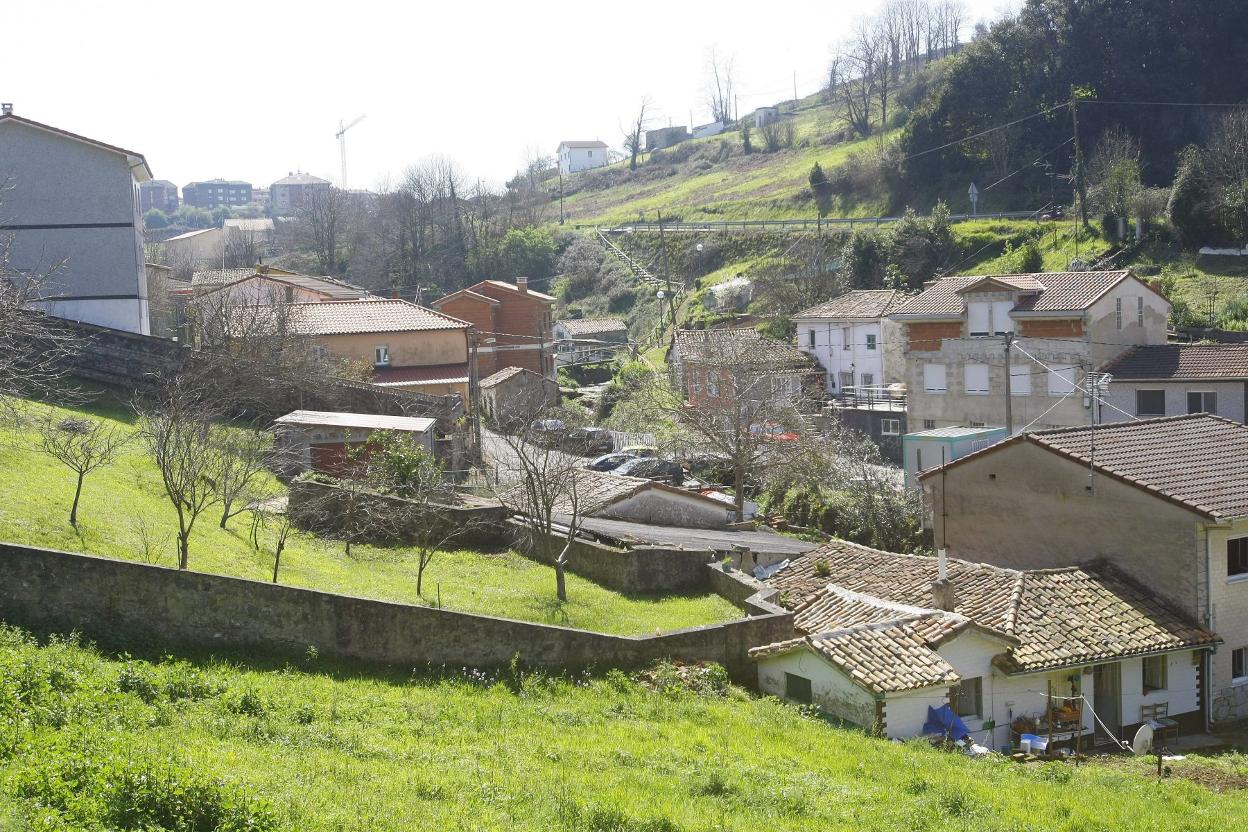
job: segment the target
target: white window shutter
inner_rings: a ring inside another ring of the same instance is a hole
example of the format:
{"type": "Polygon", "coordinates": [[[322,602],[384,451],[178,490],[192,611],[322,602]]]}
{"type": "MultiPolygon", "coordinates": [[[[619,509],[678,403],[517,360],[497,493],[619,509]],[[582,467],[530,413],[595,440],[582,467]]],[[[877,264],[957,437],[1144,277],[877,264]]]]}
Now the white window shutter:
{"type": "Polygon", "coordinates": [[[992,330],[990,320],[991,304],[986,302],[970,302],[968,306],[968,330],[971,335],[983,335],[990,334],[992,330]]]}
{"type": "Polygon", "coordinates": [[[1013,365],[1010,369],[1010,390],[1012,395],[1019,396],[1026,396],[1031,394],[1032,368],[1028,365],[1013,365]]]}
{"type": "Polygon", "coordinates": [[[1073,391],[1075,387],[1076,368],[1072,366],[1055,366],[1048,374],[1048,385],[1050,395],[1064,396],[1073,391]]]}
{"type": "Polygon", "coordinates": [[[999,334],[1011,333],[1015,331],[1014,321],[1009,314],[1014,305],[1013,301],[1000,301],[992,303],[992,321],[994,333],[999,334]]]}
{"type": "Polygon", "coordinates": [[[968,364],[964,366],[965,384],[965,393],[975,395],[982,395],[990,392],[989,367],[985,364],[968,364]]]}
{"type": "Polygon", "coordinates": [[[924,365],[924,388],[925,392],[934,393],[945,393],[947,388],[946,381],[946,368],[944,364],[938,364],[930,363],[924,365]]]}

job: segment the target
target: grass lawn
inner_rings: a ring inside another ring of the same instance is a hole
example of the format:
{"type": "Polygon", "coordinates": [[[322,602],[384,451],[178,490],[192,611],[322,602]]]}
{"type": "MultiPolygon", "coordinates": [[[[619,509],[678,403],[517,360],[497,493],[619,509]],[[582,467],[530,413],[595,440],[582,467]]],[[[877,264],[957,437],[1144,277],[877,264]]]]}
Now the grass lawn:
{"type": "Polygon", "coordinates": [[[678,685],[647,686],[617,671],[600,678],[501,677],[364,674],[311,656],[293,666],[251,657],[244,663],[195,655],[126,661],[70,642],[37,647],[15,630],[0,631],[0,784],[0,828],[35,829],[415,830],[419,829],[689,832],[780,830],[1051,830],[1097,832],[1125,829],[1219,831],[1238,828],[1248,807],[1248,792],[1219,793],[1181,777],[1159,781],[1142,766],[1022,766],[999,759],[975,761],[917,743],[897,744],[828,725],[774,699],[753,699],[708,677],[697,691],[678,685]],[[205,819],[199,825],[171,820],[179,811],[205,819]]]}
{"type": "MultiPolygon", "coordinates": [[[[632,596],[615,592],[573,575],[568,575],[568,603],[556,601],[554,570],[509,551],[496,554],[462,551],[439,553],[425,573],[423,598],[416,594],[415,556],[406,548],[354,545],[348,558],[341,543],[302,534],[293,537],[282,557],[281,583],[372,598],[418,604],[437,603],[446,608],[621,634],[644,634],[739,618],[740,611],[720,596],[632,596]]],[[[0,429],[0,540],[126,559],[143,560],[142,529],[156,539],[160,564],[176,564],[176,516],[162,489],[160,476],[140,443],[130,444],[117,464],[91,474],[86,482],[76,531],[68,522],[74,474],[31,446],[31,434],[9,428],[0,429]]],[[[247,514],[234,518],[227,529],[218,528],[220,513],[209,510],[198,519],[191,542],[190,569],[260,580],[271,580],[272,560],[268,550],[256,551],[247,540],[250,522],[247,514]]],[[[128,425],[129,414],[117,406],[95,405],[90,410],[128,425]]]]}

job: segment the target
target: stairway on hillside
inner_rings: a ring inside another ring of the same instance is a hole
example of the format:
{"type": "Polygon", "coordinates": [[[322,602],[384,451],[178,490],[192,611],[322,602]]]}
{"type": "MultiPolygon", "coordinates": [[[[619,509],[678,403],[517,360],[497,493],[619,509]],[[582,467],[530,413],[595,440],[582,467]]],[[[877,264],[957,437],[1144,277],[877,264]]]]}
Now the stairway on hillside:
{"type": "MultiPolygon", "coordinates": [[[[606,233],[599,231],[598,237],[608,253],[624,264],[641,282],[658,287],[666,287],[668,282],[656,276],[648,269],[636,261],[620,248],[613,243],[606,233]]],[[[674,287],[678,295],[683,290],[683,286],[675,283],[674,287]]]]}

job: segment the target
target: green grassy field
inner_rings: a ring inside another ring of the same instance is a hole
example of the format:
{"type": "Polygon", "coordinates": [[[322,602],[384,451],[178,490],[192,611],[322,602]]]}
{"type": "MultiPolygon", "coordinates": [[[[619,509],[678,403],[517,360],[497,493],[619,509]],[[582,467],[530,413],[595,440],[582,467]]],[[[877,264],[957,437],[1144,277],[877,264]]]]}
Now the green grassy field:
{"type": "Polygon", "coordinates": [[[469,671],[449,676],[353,671],[310,656],[293,664],[196,656],[125,660],[68,641],[38,647],[16,630],[0,630],[0,828],[50,830],[413,830],[417,829],[708,832],[723,830],[1056,830],[1086,832],[1126,829],[1222,831],[1238,827],[1248,806],[1248,792],[1219,793],[1179,777],[1161,781],[1148,775],[1148,761],[1072,767],[1057,763],[1025,767],[998,759],[975,761],[917,743],[897,744],[828,725],[774,699],[754,699],[722,684],[722,675],[705,673],[694,686],[677,684],[674,672],[659,668],[657,685],[614,672],[603,677],[487,676],[469,671]]]}
{"type": "MultiPolygon", "coordinates": [[[[426,571],[423,598],[416,593],[415,557],[407,548],[354,545],[348,558],[341,543],[298,533],[282,555],[281,583],[378,599],[421,604],[440,603],[446,608],[622,634],[642,634],[734,619],[741,611],[719,596],[632,596],[616,592],[569,574],[568,603],[557,602],[553,569],[511,552],[489,553],[458,551],[439,553],[426,571]]],[[[31,432],[3,427],[0,438],[0,540],[126,559],[150,559],[167,566],[176,564],[176,514],[164,494],[158,472],[139,443],[130,444],[118,463],[88,476],[76,529],[67,522],[73,487],[73,473],[33,447],[31,432]],[[152,558],[143,556],[143,528],[157,542],[152,558]]],[[[250,522],[246,514],[233,519],[226,530],[218,527],[219,512],[208,511],[200,517],[193,534],[189,564],[191,569],[259,580],[271,580],[273,564],[269,550],[256,551],[247,540],[250,522]]],[[[100,404],[90,410],[132,428],[125,408],[100,404]]]]}

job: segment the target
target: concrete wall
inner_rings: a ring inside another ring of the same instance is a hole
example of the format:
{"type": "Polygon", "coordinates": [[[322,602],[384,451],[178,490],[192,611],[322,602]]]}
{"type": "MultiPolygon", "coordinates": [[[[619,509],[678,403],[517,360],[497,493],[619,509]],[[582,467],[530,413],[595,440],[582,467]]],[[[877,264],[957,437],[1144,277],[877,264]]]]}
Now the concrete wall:
{"type": "MultiPolygon", "coordinates": [[[[1234,649],[1248,647],[1248,576],[1227,576],[1227,540],[1248,536],[1248,519],[1239,519],[1224,527],[1205,525],[1206,549],[1202,547],[1210,563],[1210,582],[1209,591],[1212,610],[1211,628],[1223,638],[1225,643],[1217,649],[1212,658],[1212,673],[1209,682],[1210,692],[1216,696],[1227,696],[1235,683],[1232,677],[1231,654],[1234,649]]],[[[1230,716],[1236,717],[1248,717],[1248,703],[1240,703],[1230,716]]]]}
{"type": "Polygon", "coordinates": [[[792,636],[792,614],[782,612],[652,636],[628,637],[346,596],[246,580],[0,543],[0,618],[17,624],[79,630],[88,635],[137,635],[171,644],[227,648],[250,648],[302,651],[311,645],[329,656],[412,667],[427,663],[486,667],[506,664],[517,653],[525,664],[550,668],[641,666],[663,658],[722,663],[736,679],[753,681],[754,667],[745,656],[748,649],[792,636]]]}
{"type": "Polygon", "coordinates": [[[0,123],[0,183],[5,189],[0,225],[26,226],[14,231],[8,267],[37,274],[55,271],[43,294],[53,300],[43,307],[56,316],[141,333],[148,332],[147,292],[137,188],[124,155],[7,119],[0,123]]]}
{"type": "Polygon", "coordinates": [[[1103,406],[1100,410],[1101,422],[1129,421],[1132,415],[1138,416],[1136,390],[1163,390],[1165,394],[1165,416],[1188,414],[1187,392],[1214,392],[1216,396],[1216,407],[1213,414],[1241,423],[1248,423],[1248,383],[1240,381],[1212,382],[1185,381],[1165,382],[1152,382],[1115,379],[1109,384],[1105,398],[1109,406],[1103,406]]]}
{"type": "Polygon", "coordinates": [[[933,516],[935,545],[945,545],[950,556],[1013,568],[1052,568],[1105,559],[1150,587],[1198,621],[1204,618],[1204,552],[1197,552],[1199,517],[1183,508],[1103,475],[1097,475],[1091,492],[1087,468],[1027,442],[1017,442],[950,468],[946,473],[924,479],[925,500],[933,516]]]}
{"type": "Polygon", "coordinates": [[[758,662],[758,687],[762,693],[785,697],[786,673],[811,680],[812,703],[831,715],[868,730],[874,729],[876,720],[876,699],[872,694],[852,682],[847,676],[809,649],[799,649],[782,655],[766,657],[758,662]]]}
{"type": "Polygon", "coordinates": [[[312,340],[324,346],[335,359],[347,359],[373,365],[377,346],[386,345],[389,350],[391,367],[417,367],[468,363],[467,331],[460,329],[419,331],[328,335],[317,336],[312,340]]]}

